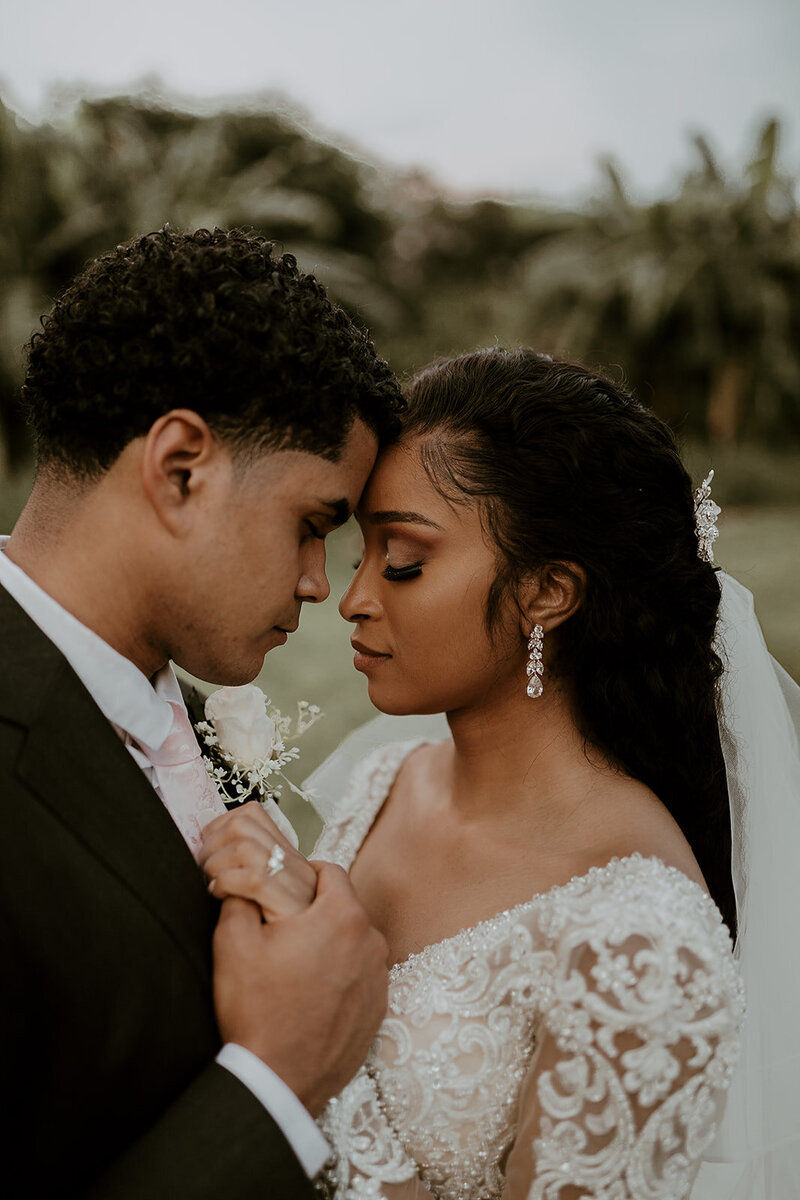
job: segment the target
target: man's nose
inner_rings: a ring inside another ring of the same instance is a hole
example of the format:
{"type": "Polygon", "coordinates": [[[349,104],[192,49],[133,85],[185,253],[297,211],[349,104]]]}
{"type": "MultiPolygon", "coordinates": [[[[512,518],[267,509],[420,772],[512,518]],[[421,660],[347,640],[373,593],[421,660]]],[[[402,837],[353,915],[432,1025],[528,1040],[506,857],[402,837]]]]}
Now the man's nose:
{"type": "Polygon", "coordinates": [[[302,571],[295,593],[298,599],[307,602],[318,603],[327,599],[330,594],[330,586],[325,569],[326,563],[325,543],[320,539],[309,547],[302,564],[302,571]]]}

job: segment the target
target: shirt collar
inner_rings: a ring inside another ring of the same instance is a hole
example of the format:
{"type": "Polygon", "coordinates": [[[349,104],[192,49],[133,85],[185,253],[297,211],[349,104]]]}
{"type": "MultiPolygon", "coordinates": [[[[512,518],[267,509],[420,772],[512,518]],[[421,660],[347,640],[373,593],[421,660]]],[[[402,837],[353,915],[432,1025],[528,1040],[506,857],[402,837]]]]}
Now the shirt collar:
{"type": "Polygon", "coordinates": [[[171,729],[173,717],[169,702],[183,704],[180,688],[171,664],[165,665],[150,681],[130,660],[123,656],[65,609],[10,560],[4,552],[9,536],[0,536],[0,583],[62,654],[108,720],[136,740],[156,750],[162,746],[171,729]]]}

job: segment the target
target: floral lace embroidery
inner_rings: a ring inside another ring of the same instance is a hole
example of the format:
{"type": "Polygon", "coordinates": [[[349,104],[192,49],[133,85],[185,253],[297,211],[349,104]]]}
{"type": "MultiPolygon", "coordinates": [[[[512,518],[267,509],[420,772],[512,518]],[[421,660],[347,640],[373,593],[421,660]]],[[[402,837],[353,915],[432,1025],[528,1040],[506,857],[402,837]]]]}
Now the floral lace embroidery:
{"type": "MultiPolygon", "coordinates": [[[[519,1195],[534,1200],[556,1200],[567,1185],[599,1200],[679,1200],[688,1194],[700,1157],[714,1135],[735,1061],[744,1007],[728,933],[711,899],[680,872],[657,860],[634,855],[610,863],[431,946],[391,969],[389,1009],[363,1069],[326,1111],[321,1122],[336,1159],[319,1184],[321,1194],[343,1200],[385,1196],[383,1185],[392,1185],[391,1198],[431,1195],[442,1200],[497,1200],[508,1197],[505,1170],[518,1135],[532,1145],[536,1172],[519,1195]],[[539,1050],[551,1057],[538,1063],[539,1050]]],[[[382,749],[362,762],[346,799],[322,835],[315,854],[349,868],[404,759],[417,742],[382,749]]]]}

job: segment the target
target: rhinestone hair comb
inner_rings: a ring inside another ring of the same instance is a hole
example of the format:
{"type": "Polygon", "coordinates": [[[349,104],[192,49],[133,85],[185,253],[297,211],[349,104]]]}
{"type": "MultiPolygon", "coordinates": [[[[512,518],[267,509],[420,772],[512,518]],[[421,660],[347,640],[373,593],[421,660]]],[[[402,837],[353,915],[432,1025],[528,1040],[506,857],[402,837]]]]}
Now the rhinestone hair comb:
{"type": "Polygon", "coordinates": [[[712,564],[714,560],[713,543],[718,538],[719,533],[716,523],[722,509],[711,499],[711,482],[714,476],[714,470],[711,470],[707,477],[694,493],[695,528],[698,541],[698,553],[701,560],[712,564]]]}

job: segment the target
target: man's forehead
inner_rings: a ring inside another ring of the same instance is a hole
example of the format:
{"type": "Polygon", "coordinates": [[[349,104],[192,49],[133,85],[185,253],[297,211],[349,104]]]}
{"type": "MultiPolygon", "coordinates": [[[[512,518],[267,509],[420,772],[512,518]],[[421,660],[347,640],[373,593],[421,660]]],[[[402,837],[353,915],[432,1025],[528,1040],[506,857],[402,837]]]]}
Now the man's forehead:
{"type": "Polygon", "coordinates": [[[348,498],[348,514],[354,510],[376,461],[379,445],[377,436],[363,421],[357,420],[350,431],[342,453],[337,461],[343,485],[342,490],[348,498]]]}

